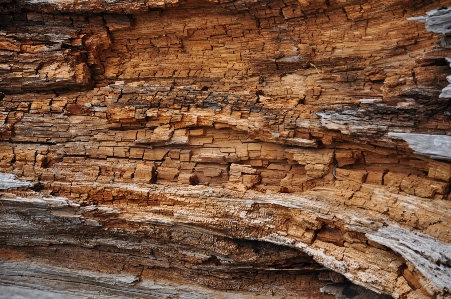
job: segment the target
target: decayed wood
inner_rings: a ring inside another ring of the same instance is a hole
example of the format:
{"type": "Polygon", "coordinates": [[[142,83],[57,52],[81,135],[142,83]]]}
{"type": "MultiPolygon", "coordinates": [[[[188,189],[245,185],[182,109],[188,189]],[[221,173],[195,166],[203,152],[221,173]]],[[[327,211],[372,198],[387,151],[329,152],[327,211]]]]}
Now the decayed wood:
{"type": "Polygon", "coordinates": [[[409,1],[171,1],[20,1],[0,1],[0,256],[1,262],[0,287],[10,294],[27,294],[26,286],[38,289],[42,296],[53,296],[55,274],[62,285],[54,291],[72,299],[74,286],[85,286],[79,297],[99,296],[129,298],[132,293],[144,298],[176,296],[184,298],[238,298],[274,296],[281,298],[385,298],[449,298],[451,275],[450,133],[451,125],[450,86],[450,1],[413,2],[409,1]],[[27,285],[17,275],[36,278],[27,285]]]}

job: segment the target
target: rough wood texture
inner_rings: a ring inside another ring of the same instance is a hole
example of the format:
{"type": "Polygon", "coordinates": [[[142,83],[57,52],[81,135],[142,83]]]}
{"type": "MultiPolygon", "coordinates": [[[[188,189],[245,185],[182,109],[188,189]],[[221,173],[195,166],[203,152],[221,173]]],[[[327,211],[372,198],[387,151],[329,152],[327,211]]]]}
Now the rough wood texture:
{"type": "Polygon", "coordinates": [[[31,287],[40,297],[157,298],[270,298],[451,298],[451,146],[450,62],[451,1],[304,1],[132,1],[0,0],[0,288],[6,296],[29,296],[31,287]]]}

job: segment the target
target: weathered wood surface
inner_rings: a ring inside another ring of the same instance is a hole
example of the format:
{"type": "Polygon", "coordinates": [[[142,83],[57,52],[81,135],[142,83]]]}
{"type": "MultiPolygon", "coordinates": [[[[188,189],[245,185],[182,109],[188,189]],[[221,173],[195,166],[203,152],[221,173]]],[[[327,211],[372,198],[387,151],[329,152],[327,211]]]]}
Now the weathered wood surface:
{"type": "Polygon", "coordinates": [[[8,294],[28,294],[27,287],[39,289],[41,296],[77,296],[72,290],[85,286],[79,297],[99,296],[125,298],[136,292],[136,297],[227,298],[275,297],[296,298],[384,298],[368,290],[398,298],[450,298],[451,224],[450,165],[451,111],[449,87],[451,1],[220,1],[16,1],[0,1],[0,257],[1,261],[0,286],[8,294]],[[45,274],[26,285],[14,274],[23,271],[26,278],[45,274]],[[50,292],[54,275],[60,276],[61,288],[50,292]]]}

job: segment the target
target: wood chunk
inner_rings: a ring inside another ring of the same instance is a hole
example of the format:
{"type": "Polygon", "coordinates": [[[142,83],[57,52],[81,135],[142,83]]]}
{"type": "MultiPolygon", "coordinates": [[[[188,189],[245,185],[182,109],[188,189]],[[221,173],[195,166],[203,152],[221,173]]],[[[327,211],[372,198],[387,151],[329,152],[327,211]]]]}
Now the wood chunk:
{"type": "Polygon", "coordinates": [[[152,175],[155,170],[155,168],[154,164],[138,164],[137,163],[136,168],[134,175],[134,179],[139,180],[139,181],[150,182],[152,179],[152,175]]]}
{"type": "Polygon", "coordinates": [[[181,150],[180,153],[180,161],[189,162],[191,158],[192,151],[190,150],[181,150]]]}
{"type": "Polygon", "coordinates": [[[355,182],[364,183],[367,177],[368,173],[364,170],[357,170],[347,169],[337,168],[336,171],[336,176],[338,180],[352,181],[355,182]]]}
{"type": "Polygon", "coordinates": [[[338,246],[343,246],[344,241],[343,236],[343,232],[339,229],[326,226],[325,226],[320,229],[316,235],[317,239],[322,241],[332,243],[338,246]]]}
{"type": "Polygon", "coordinates": [[[153,161],[161,160],[164,158],[169,151],[168,149],[163,149],[158,148],[154,149],[145,149],[144,152],[143,159],[146,160],[155,160],[153,161]]]}
{"type": "Polygon", "coordinates": [[[250,165],[243,165],[232,163],[230,166],[230,173],[233,174],[239,175],[244,174],[254,174],[256,173],[256,169],[255,169],[250,165]]]}
{"type": "Polygon", "coordinates": [[[449,181],[451,177],[451,165],[441,162],[436,161],[432,161],[429,163],[429,167],[428,176],[431,178],[433,178],[445,181],[449,181]]]}
{"type": "Polygon", "coordinates": [[[361,151],[359,150],[336,150],[335,153],[335,157],[338,163],[339,168],[340,167],[355,164],[357,160],[361,158],[361,151]]]}

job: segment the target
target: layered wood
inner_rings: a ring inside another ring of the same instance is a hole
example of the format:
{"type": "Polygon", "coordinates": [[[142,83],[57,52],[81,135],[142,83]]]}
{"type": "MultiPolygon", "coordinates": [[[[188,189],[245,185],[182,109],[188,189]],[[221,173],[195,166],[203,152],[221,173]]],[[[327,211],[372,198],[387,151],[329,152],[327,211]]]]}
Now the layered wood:
{"type": "Polygon", "coordinates": [[[0,277],[0,284],[9,292],[25,292],[10,285],[28,286],[13,274],[25,271],[29,277],[47,273],[29,285],[44,292],[53,283],[47,278],[59,273],[69,299],[71,281],[87,286],[84,295],[98,294],[100,286],[88,281],[96,276],[109,296],[130,297],[132,292],[148,298],[171,296],[192,298],[272,296],[290,298],[341,298],[391,296],[395,298],[450,298],[451,271],[451,163],[451,108],[446,78],[451,72],[447,57],[451,57],[449,1],[266,1],[183,2],[123,1],[22,1],[0,1],[0,151],[1,265],[6,274],[0,277]],[[24,271],[33,260],[39,265],[24,271]]]}

